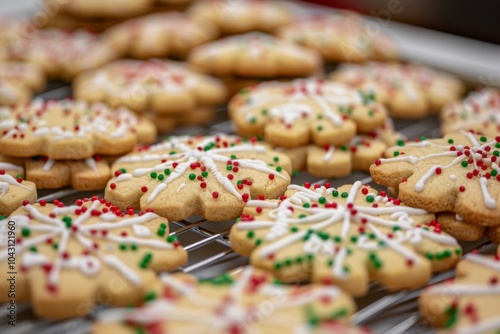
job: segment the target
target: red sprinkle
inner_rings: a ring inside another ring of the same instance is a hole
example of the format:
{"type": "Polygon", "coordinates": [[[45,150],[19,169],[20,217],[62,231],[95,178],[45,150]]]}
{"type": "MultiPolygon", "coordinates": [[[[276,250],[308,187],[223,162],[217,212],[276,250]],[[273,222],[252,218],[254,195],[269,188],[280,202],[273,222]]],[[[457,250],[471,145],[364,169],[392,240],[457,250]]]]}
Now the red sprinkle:
{"type": "Polygon", "coordinates": [[[110,186],[110,188],[114,190],[116,188],[116,184],[115,183],[111,183],[110,186]]]}
{"type": "Polygon", "coordinates": [[[148,190],[149,189],[145,186],[142,186],[141,189],[142,192],[147,192],[148,190]]]}
{"type": "Polygon", "coordinates": [[[219,193],[215,191],[215,192],[212,193],[212,197],[214,198],[218,198],[219,197],[219,193]]]}

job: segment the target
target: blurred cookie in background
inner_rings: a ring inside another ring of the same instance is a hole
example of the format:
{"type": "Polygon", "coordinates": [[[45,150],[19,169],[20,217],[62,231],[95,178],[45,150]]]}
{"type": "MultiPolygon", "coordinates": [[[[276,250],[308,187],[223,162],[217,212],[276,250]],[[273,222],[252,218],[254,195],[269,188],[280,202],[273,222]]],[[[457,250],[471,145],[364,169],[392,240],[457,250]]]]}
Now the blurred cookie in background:
{"type": "Polygon", "coordinates": [[[294,17],[290,11],[278,1],[258,1],[204,0],[196,3],[188,9],[188,13],[197,19],[214,23],[219,27],[223,35],[239,34],[254,31],[259,31],[271,33],[277,28],[292,21],[294,17]]]}
{"type": "Polygon", "coordinates": [[[276,35],[285,40],[309,47],[316,50],[321,53],[326,62],[364,62],[368,60],[373,60],[388,61],[398,59],[399,56],[396,43],[385,32],[378,30],[376,34],[366,29],[367,22],[358,15],[353,12],[345,12],[335,15],[327,15],[321,14],[300,18],[280,28],[276,31],[276,35]]]}
{"type": "Polygon", "coordinates": [[[72,0],[68,1],[48,0],[44,0],[44,6],[50,6],[58,11],[72,16],[84,19],[120,19],[132,17],[147,13],[153,9],[154,0],[108,0],[104,1],[100,0],[72,0]]]}
{"type": "Polygon", "coordinates": [[[218,38],[218,29],[212,23],[196,21],[185,14],[177,12],[170,12],[168,13],[157,13],[130,20],[111,28],[105,32],[104,37],[109,42],[113,49],[123,56],[142,59],[158,57],[163,58],[171,57],[178,58],[184,58],[191,49],[199,45],[218,38]]]}
{"type": "Polygon", "coordinates": [[[29,101],[34,93],[43,89],[46,83],[46,78],[44,73],[40,67],[34,64],[10,61],[0,62],[0,105],[8,105],[22,103],[29,101]]]}

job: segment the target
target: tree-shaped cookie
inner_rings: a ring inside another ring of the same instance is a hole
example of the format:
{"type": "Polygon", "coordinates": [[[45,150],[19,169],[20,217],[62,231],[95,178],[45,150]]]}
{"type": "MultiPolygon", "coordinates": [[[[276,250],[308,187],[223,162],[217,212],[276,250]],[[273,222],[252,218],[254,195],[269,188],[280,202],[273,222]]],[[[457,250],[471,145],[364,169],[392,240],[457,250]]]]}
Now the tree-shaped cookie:
{"type": "MultiPolygon", "coordinates": [[[[175,237],[169,236],[168,221],[149,211],[136,214],[132,211],[123,212],[109,202],[95,197],[91,199],[77,200],[76,205],[64,206],[62,202],[48,204],[44,201],[34,205],[27,204],[18,209],[10,216],[0,221],[0,264],[5,268],[0,277],[4,283],[9,276],[8,272],[17,272],[15,278],[17,302],[29,300],[37,316],[57,319],[86,315],[96,303],[103,303],[122,306],[139,301],[150,286],[156,279],[155,272],[175,269],[187,261],[187,255],[175,237]]],[[[9,285],[3,283],[0,287],[0,302],[8,302],[9,285]]]]}
{"type": "Polygon", "coordinates": [[[180,115],[191,112],[194,108],[205,107],[211,107],[224,101],[226,97],[226,92],[223,84],[219,80],[203,74],[198,73],[189,69],[177,62],[153,59],[145,61],[129,60],[121,60],[111,63],[96,70],[82,74],[75,81],[75,97],[90,101],[104,101],[115,107],[124,106],[139,113],[150,110],[163,115],[180,115]]]}
{"type": "Polygon", "coordinates": [[[378,160],[371,166],[370,171],[375,182],[394,188],[399,190],[399,198],[408,205],[425,209],[431,212],[442,212],[449,211],[457,214],[467,221],[485,226],[500,226],[500,206],[498,202],[500,198],[500,179],[498,161],[500,142],[500,136],[489,138],[466,132],[448,134],[443,138],[403,143],[399,146],[390,148],[386,153],[387,158],[378,160]]]}
{"type": "Polygon", "coordinates": [[[463,84],[457,77],[430,69],[426,67],[413,64],[381,63],[372,62],[364,65],[347,64],[340,67],[330,75],[332,79],[362,90],[366,93],[376,93],[378,101],[386,105],[393,118],[410,119],[416,119],[425,117],[432,111],[438,111],[446,104],[458,99],[464,90],[463,84]]]}
{"type": "Polygon", "coordinates": [[[324,14],[319,14],[302,17],[289,24],[278,29],[276,33],[282,39],[304,46],[312,48],[320,52],[325,60],[331,62],[363,62],[371,59],[382,60],[393,60],[398,58],[398,52],[394,41],[383,31],[379,31],[375,34],[367,34],[365,28],[368,23],[358,15],[353,12],[340,12],[340,15],[324,14]]]}
{"type": "Polygon", "coordinates": [[[18,208],[24,203],[34,203],[37,198],[37,194],[36,185],[32,182],[24,180],[23,176],[24,168],[11,159],[5,159],[0,155],[0,216],[8,215],[18,208]]]}
{"type": "Polygon", "coordinates": [[[195,66],[217,76],[226,76],[246,78],[258,78],[303,77],[312,75],[321,69],[322,62],[320,55],[311,49],[307,49],[289,42],[278,39],[272,36],[256,32],[228,37],[196,47],[189,54],[188,61],[195,66]]]}
{"type": "Polygon", "coordinates": [[[105,311],[98,315],[98,321],[94,327],[94,334],[113,333],[129,333],[133,330],[157,333],[209,333],[213,334],[248,333],[252,332],[280,334],[291,333],[320,333],[315,330],[321,328],[321,323],[327,321],[338,321],[337,328],[346,328],[348,317],[355,311],[355,304],[351,297],[336,287],[323,285],[290,286],[281,284],[269,274],[251,267],[245,267],[237,278],[226,274],[207,280],[198,280],[194,277],[185,274],[161,275],[161,285],[147,297],[151,300],[138,309],[118,309],[105,311]]]}
{"type": "Polygon", "coordinates": [[[496,334],[500,328],[499,310],[500,306],[500,255],[490,256],[474,254],[468,254],[457,266],[455,279],[448,282],[434,285],[426,289],[420,297],[420,310],[424,318],[432,325],[444,329],[439,333],[446,333],[450,334],[461,333],[496,334]]]}
{"type": "Polygon", "coordinates": [[[197,22],[192,18],[185,14],[177,12],[171,12],[169,13],[156,13],[126,21],[107,30],[104,35],[111,45],[121,54],[130,57],[144,59],[156,57],[166,58],[167,57],[185,57],[192,48],[217,38],[218,34],[217,28],[212,24],[208,22],[197,22]]]}
{"type": "Polygon", "coordinates": [[[468,95],[463,101],[454,103],[447,106],[443,109],[440,115],[441,119],[441,131],[446,134],[451,132],[455,132],[461,130],[472,131],[490,136],[497,136],[500,132],[500,90],[492,88],[484,88],[468,95]]]}
{"type": "Polygon", "coordinates": [[[461,250],[455,239],[441,232],[435,225],[434,215],[422,210],[402,205],[398,199],[387,197],[385,193],[377,194],[375,190],[358,182],[335,189],[328,186],[291,185],[282,200],[255,200],[248,202],[241,218],[232,228],[230,238],[234,250],[241,254],[249,256],[253,265],[271,271],[279,278],[287,282],[311,281],[316,282],[333,282],[356,296],[366,294],[370,280],[378,281],[391,290],[420,287],[425,284],[433,272],[449,269],[458,261],[461,250]]]}
{"type": "Polygon", "coordinates": [[[134,152],[119,159],[111,166],[116,176],[109,181],[104,196],[123,209],[129,207],[145,209],[151,208],[157,213],[172,220],[180,220],[195,214],[201,214],[207,219],[216,221],[233,219],[239,216],[246,202],[259,196],[266,198],[276,198],[283,194],[290,182],[291,164],[286,155],[274,151],[255,140],[245,141],[238,137],[221,135],[203,137],[173,136],[156,145],[138,149],[134,152]]]}
{"type": "Polygon", "coordinates": [[[267,82],[252,88],[244,89],[230,101],[229,112],[238,133],[246,136],[263,134],[266,140],[274,145],[286,147],[295,147],[310,143],[314,143],[321,146],[326,144],[337,145],[347,144],[355,135],[357,130],[364,132],[372,131],[384,124],[387,116],[385,108],[373,100],[374,96],[368,96],[341,84],[315,79],[297,80],[290,83],[267,82]]]}
{"type": "Polygon", "coordinates": [[[130,152],[138,142],[153,142],[157,131],[150,121],[137,117],[130,111],[124,108],[111,108],[101,103],[88,103],[83,101],[63,100],[56,101],[50,100],[45,102],[39,98],[29,103],[0,109],[0,154],[18,157],[46,156],[51,159],[61,160],[68,159],[76,160],[89,158],[97,154],[117,155],[130,152]]]}

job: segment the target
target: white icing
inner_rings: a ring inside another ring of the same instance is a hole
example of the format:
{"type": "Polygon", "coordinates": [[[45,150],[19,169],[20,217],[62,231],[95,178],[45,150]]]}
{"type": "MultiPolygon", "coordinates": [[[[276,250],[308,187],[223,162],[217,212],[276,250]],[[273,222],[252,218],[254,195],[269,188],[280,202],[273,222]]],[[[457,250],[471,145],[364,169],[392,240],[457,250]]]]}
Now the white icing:
{"type": "Polygon", "coordinates": [[[48,171],[51,170],[55,162],[56,161],[52,159],[48,159],[44,165],[43,168],[44,171],[48,171]]]}
{"type": "Polygon", "coordinates": [[[134,234],[138,237],[142,237],[143,238],[151,236],[151,232],[147,227],[139,225],[132,225],[134,234]]]}
{"type": "Polygon", "coordinates": [[[22,172],[23,170],[23,168],[17,165],[5,162],[0,162],[0,170],[6,170],[4,171],[10,170],[18,172],[22,172]]]}

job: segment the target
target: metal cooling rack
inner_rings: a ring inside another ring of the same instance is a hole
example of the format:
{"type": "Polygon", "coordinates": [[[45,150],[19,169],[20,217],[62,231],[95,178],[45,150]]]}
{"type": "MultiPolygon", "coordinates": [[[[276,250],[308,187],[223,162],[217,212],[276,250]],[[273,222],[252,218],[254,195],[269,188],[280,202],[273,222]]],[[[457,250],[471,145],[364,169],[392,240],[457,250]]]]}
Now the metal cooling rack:
{"type": "MultiPolygon", "coordinates": [[[[234,221],[214,222],[208,221],[200,216],[193,216],[188,219],[170,223],[171,235],[177,235],[181,243],[189,254],[189,262],[176,270],[204,278],[213,277],[227,271],[236,272],[243,266],[248,264],[248,259],[232,251],[228,237],[230,229],[234,221]]],[[[376,283],[372,283],[368,295],[357,299],[358,311],[353,317],[353,322],[368,327],[376,333],[396,334],[407,333],[433,333],[419,316],[417,298],[421,289],[414,291],[391,292],[376,283]]],[[[28,303],[18,305],[16,327],[8,326],[4,321],[0,326],[0,333],[15,334],[88,334],[94,313],[86,318],[80,318],[59,322],[53,322],[35,318],[28,303]]],[[[395,128],[411,139],[420,138],[421,136],[434,137],[439,136],[438,118],[434,116],[417,122],[409,121],[395,121],[395,128]]],[[[224,107],[216,111],[215,121],[206,126],[190,126],[178,128],[168,134],[196,134],[235,133],[231,123],[227,118],[224,107]]],[[[95,196],[104,197],[104,192],[79,192],[70,188],[57,191],[39,190],[39,201],[43,199],[50,201],[57,199],[67,204],[73,203],[79,198],[95,196]]],[[[335,187],[361,180],[378,189],[382,189],[379,185],[375,184],[368,173],[356,171],[349,176],[328,181],[335,187]]],[[[70,87],[61,83],[51,83],[47,91],[38,95],[45,99],[57,99],[70,96],[70,87]]],[[[493,253],[497,247],[485,239],[471,243],[461,243],[465,254],[477,248],[482,253],[493,253]]],[[[292,179],[293,183],[301,184],[306,181],[324,184],[327,180],[313,177],[302,171],[292,179]]],[[[454,270],[435,275],[428,285],[443,281],[454,276],[454,270]]],[[[0,319],[8,314],[3,304],[0,308],[0,319]]],[[[104,307],[98,306],[96,311],[104,307]]]]}

